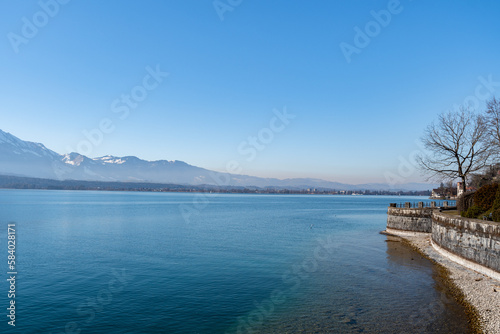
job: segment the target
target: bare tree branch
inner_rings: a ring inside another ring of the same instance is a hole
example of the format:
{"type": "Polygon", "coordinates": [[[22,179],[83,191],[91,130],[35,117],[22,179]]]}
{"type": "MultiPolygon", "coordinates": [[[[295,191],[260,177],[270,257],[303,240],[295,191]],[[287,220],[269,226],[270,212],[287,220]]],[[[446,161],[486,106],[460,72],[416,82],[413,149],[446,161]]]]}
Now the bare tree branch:
{"type": "MultiPolygon", "coordinates": [[[[489,163],[491,154],[491,139],[489,135],[488,120],[482,116],[478,115],[471,111],[466,107],[462,107],[457,111],[444,113],[439,116],[437,122],[429,125],[425,131],[422,140],[424,147],[428,150],[428,154],[419,156],[418,161],[422,169],[430,173],[434,177],[446,178],[452,180],[458,178],[462,179],[462,185],[464,192],[466,188],[467,177],[472,173],[481,170],[489,163]]],[[[500,124],[500,108],[496,109],[499,117],[496,124],[500,124]]],[[[500,135],[500,127],[498,127],[498,134],[500,135]]],[[[499,135],[498,142],[500,145],[500,137],[499,135]]],[[[496,105],[500,107],[500,102],[496,105]]]]}

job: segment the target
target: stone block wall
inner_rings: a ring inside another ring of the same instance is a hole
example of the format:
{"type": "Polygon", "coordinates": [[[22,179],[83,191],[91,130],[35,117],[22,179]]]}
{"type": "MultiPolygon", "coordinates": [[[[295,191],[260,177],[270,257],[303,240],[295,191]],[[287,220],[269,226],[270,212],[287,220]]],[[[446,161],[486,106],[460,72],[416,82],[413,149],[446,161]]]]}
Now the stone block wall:
{"type": "Polygon", "coordinates": [[[432,229],[432,212],[435,211],[431,208],[405,208],[389,207],[388,212],[387,227],[392,229],[415,232],[420,232],[431,233],[432,229]]]}
{"type": "Polygon", "coordinates": [[[432,234],[432,239],[435,244],[456,255],[496,271],[500,273],[500,223],[479,220],[444,214],[437,211],[433,213],[432,234]]]}

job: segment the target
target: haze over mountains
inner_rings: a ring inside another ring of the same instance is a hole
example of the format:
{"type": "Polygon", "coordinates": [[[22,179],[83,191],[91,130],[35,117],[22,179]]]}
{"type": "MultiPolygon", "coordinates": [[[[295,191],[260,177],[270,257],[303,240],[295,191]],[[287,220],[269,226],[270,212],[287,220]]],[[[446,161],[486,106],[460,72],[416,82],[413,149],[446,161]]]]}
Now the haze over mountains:
{"type": "Polygon", "coordinates": [[[430,190],[434,185],[421,183],[400,184],[393,187],[387,184],[377,183],[354,185],[309,178],[303,178],[287,179],[263,178],[217,172],[190,165],[181,161],[169,161],[165,160],[153,161],[146,161],[133,156],[122,157],[106,156],[95,158],[90,158],[78,153],[59,154],[47,148],[43,144],[24,141],[10,134],[0,130],[0,174],[18,176],[61,180],[132,182],[147,182],[192,185],[205,185],[255,187],[274,187],[294,189],[305,189],[309,188],[345,190],[430,190]]]}

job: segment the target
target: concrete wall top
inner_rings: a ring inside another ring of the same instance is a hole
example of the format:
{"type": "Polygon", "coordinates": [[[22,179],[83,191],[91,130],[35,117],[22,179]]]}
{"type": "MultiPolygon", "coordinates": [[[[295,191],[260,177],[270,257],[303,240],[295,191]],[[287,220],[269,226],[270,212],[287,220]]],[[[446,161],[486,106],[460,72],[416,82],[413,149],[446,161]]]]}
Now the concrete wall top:
{"type": "Polygon", "coordinates": [[[429,207],[423,208],[403,208],[389,207],[388,210],[388,214],[394,216],[416,217],[431,217],[433,211],[437,210],[429,207]]]}

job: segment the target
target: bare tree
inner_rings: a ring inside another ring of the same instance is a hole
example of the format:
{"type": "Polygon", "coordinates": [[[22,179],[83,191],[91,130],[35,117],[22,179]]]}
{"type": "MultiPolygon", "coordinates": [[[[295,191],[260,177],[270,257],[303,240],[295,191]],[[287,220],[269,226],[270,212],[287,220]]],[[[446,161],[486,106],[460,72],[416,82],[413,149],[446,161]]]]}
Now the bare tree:
{"type": "Polygon", "coordinates": [[[487,102],[486,107],[486,117],[490,139],[493,145],[492,150],[493,148],[494,153],[499,154],[500,152],[500,101],[494,97],[489,101],[487,102]]]}
{"type": "Polygon", "coordinates": [[[453,180],[460,178],[462,182],[462,188],[465,193],[467,178],[470,174],[481,170],[489,163],[491,152],[491,143],[488,139],[487,123],[484,116],[476,114],[465,107],[461,107],[458,111],[452,111],[439,115],[438,120],[429,125],[425,131],[422,141],[429,154],[419,156],[418,161],[421,167],[433,177],[444,179],[453,180]]]}

